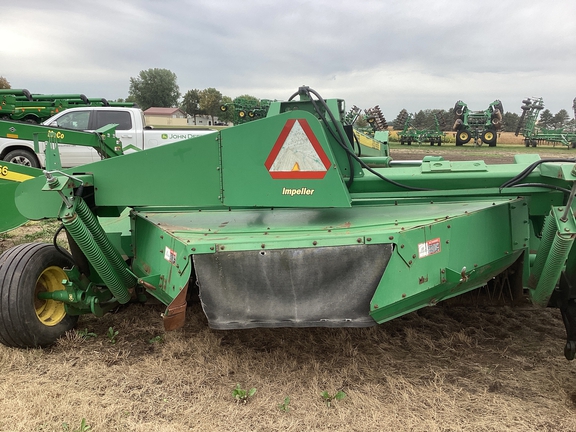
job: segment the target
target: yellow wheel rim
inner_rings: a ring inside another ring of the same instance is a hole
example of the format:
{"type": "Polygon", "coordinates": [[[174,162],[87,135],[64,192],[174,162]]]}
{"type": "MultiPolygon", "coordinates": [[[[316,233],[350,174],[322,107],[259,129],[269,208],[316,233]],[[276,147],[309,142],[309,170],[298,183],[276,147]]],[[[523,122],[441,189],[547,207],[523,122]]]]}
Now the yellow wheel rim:
{"type": "Polygon", "coordinates": [[[65,272],[59,267],[52,266],[45,269],[36,281],[36,285],[34,299],[34,303],[36,314],[41,323],[47,326],[54,326],[63,320],[66,314],[64,303],[52,299],[44,300],[38,298],[38,294],[42,292],[53,292],[63,290],[62,280],[67,279],[65,272]]]}
{"type": "Polygon", "coordinates": [[[461,132],[460,134],[460,138],[462,141],[467,140],[469,136],[468,132],[461,132]]]}
{"type": "Polygon", "coordinates": [[[494,134],[491,132],[486,132],[484,136],[485,136],[485,139],[489,141],[493,139],[494,138],[494,134]]]}
{"type": "Polygon", "coordinates": [[[239,113],[239,117],[243,118],[246,115],[244,111],[240,111],[239,113]]]}

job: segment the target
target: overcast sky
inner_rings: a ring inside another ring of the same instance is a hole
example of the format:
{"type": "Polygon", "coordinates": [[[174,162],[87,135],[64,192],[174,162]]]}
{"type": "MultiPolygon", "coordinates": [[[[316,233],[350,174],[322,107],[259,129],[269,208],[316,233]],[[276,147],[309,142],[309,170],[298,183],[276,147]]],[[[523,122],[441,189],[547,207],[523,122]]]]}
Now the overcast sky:
{"type": "Polygon", "coordinates": [[[166,68],[177,74],[180,91],[213,87],[231,98],[247,93],[258,98],[285,100],[302,85],[309,85],[325,98],[344,98],[348,107],[368,108],[378,104],[389,122],[404,108],[413,113],[421,109],[449,108],[461,99],[473,110],[485,110],[494,99],[501,99],[505,111],[520,113],[521,100],[528,96],[542,96],[546,107],[554,113],[563,108],[573,117],[572,102],[576,95],[576,0],[458,0],[354,0],[98,0],[27,0],[4,2],[1,16],[0,75],[6,77],[13,88],[25,88],[34,93],[82,93],[89,97],[127,98],[129,79],[150,68],[166,68]]]}

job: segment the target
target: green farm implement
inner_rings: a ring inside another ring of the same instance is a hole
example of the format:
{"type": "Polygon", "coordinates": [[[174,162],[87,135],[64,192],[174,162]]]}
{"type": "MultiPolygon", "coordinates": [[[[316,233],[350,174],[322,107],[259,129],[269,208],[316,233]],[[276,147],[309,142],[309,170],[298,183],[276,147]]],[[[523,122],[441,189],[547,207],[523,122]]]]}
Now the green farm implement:
{"type": "Polygon", "coordinates": [[[259,100],[239,97],[234,99],[232,103],[226,104],[222,104],[219,109],[223,112],[227,112],[230,108],[233,109],[233,124],[236,125],[245,123],[254,120],[266,117],[269,108],[272,101],[267,99],[259,100]]]}
{"type": "MultiPolygon", "coordinates": [[[[489,289],[506,286],[505,294],[518,301],[531,301],[534,305],[559,307],[567,327],[566,358],[573,359],[576,352],[576,248],[572,248],[576,232],[574,209],[576,166],[575,159],[541,160],[538,155],[516,155],[515,163],[491,166],[479,160],[451,162],[436,156],[419,161],[397,162],[388,156],[359,156],[355,148],[353,127],[345,121],[344,100],[321,98],[316,91],[303,86],[286,101],[271,103],[266,117],[200,137],[68,169],[49,169],[17,184],[3,202],[11,200],[25,219],[59,218],[67,235],[71,254],[52,245],[33,243],[16,246],[0,255],[0,342],[11,347],[47,346],[74,326],[80,314],[102,315],[120,305],[153,297],[165,305],[163,317],[167,331],[184,325],[188,300],[198,298],[212,329],[242,329],[256,327],[357,327],[375,325],[488,285],[489,289]]],[[[9,171],[20,167],[7,164],[9,171]]]]}
{"type": "MultiPolygon", "coordinates": [[[[520,133],[524,138],[525,147],[535,147],[539,144],[550,143],[554,145],[559,144],[572,148],[576,148],[576,133],[566,131],[562,128],[556,129],[550,129],[539,127],[537,122],[539,117],[540,112],[544,107],[543,99],[540,97],[525,98],[521,107],[522,111],[515,133],[517,137],[520,133]]],[[[573,106],[576,114],[576,98],[573,106]]]]}
{"type": "Polygon", "coordinates": [[[488,109],[481,111],[471,111],[464,102],[458,101],[455,105],[454,109],[455,121],[452,129],[456,131],[456,145],[460,146],[467,143],[473,139],[475,145],[479,146],[483,143],[487,144],[491,147],[496,146],[497,140],[497,131],[501,128],[503,115],[504,113],[502,103],[498,100],[496,100],[489,105],[488,109]]]}
{"type": "Polygon", "coordinates": [[[364,110],[364,114],[358,106],[353,106],[344,117],[343,122],[349,133],[351,127],[353,131],[353,135],[348,137],[356,146],[358,156],[384,157],[387,165],[389,156],[388,137],[388,125],[378,105],[364,110]]]}
{"type": "Polygon", "coordinates": [[[398,135],[401,145],[410,145],[417,142],[419,146],[422,142],[429,142],[432,147],[436,143],[439,147],[442,143],[442,140],[445,135],[441,130],[439,122],[435,114],[434,117],[435,125],[434,129],[417,129],[412,126],[412,116],[408,115],[405,120],[403,129],[398,135]]]}
{"type": "Polygon", "coordinates": [[[8,120],[23,121],[33,123],[39,123],[60,112],[69,108],[87,106],[133,106],[133,103],[112,103],[103,98],[88,98],[82,94],[54,94],[50,95],[42,94],[31,94],[27,89],[0,89],[0,120],[8,120]]]}

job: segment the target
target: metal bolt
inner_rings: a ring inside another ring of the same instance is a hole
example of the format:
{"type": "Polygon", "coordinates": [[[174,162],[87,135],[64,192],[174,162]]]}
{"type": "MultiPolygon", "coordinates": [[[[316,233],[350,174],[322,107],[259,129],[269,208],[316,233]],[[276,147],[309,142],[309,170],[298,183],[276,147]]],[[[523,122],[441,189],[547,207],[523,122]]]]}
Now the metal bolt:
{"type": "Polygon", "coordinates": [[[400,247],[403,248],[406,246],[402,244],[400,247]]]}
{"type": "Polygon", "coordinates": [[[358,238],[357,241],[357,243],[362,243],[362,239],[360,238],[358,238]]]}
{"type": "Polygon", "coordinates": [[[313,245],[317,245],[317,241],[313,241],[313,245]]]}
{"type": "Polygon", "coordinates": [[[393,240],[394,238],[394,236],[390,236],[389,239],[389,240],[393,240]]]}
{"type": "Polygon", "coordinates": [[[265,244],[261,244],[261,248],[265,248],[265,244]]]}
{"type": "Polygon", "coordinates": [[[372,240],[369,236],[366,240],[366,241],[370,242],[372,240]]]}

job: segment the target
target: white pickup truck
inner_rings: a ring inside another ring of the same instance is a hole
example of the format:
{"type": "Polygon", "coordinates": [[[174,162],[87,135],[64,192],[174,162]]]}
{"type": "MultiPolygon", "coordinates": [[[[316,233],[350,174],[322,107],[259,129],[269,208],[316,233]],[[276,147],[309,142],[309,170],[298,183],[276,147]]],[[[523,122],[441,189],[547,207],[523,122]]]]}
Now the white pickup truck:
{"type": "MultiPolygon", "coordinates": [[[[68,109],[53,116],[41,124],[46,126],[85,131],[94,131],[109,124],[118,124],[116,131],[117,138],[121,141],[124,153],[146,149],[194,137],[216,132],[210,128],[198,129],[157,129],[146,125],[143,113],[139,108],[117,107],[82,107],[68,109]]],[[[11,138],[0,138],[0,159],[6,161],[38,168],[45,167],[44,142],[39,142],[40,152],[35,154],[33,141],[11,138]]],[[[97,161],[101,158],[94,148],[60,143],[59,148],[61,160],[63,167],[71,167],[97,161]]]]}

